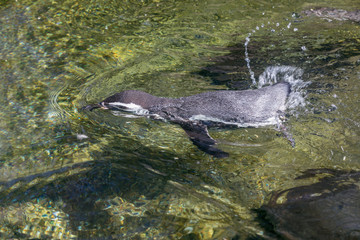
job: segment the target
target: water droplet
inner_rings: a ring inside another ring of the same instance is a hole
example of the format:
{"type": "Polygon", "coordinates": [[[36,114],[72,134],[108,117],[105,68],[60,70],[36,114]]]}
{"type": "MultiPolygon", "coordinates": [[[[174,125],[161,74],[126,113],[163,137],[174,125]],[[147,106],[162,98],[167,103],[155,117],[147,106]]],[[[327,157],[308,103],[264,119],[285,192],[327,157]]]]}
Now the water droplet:
{"type": "Polygon", "coordinates": [[[77,134],[76,136],[78,140],[83,140],[89,138],[87,135],[81,134],[77,134]]]}
{"type": "Polygon", "coordinates": [[[251,33],[250,32],[248,37],[246,37],[246,40],[244,44],[245,50],[245,60],[247,64],[247,68],[248,68],[250,74],[250,78],[251,78],[254,85],[256,84],[256,80],[254,74],[254,73],[251,69],[249,55],[248,56],[248,51],[247,47],[250,41],[250,40],[249,36],[250,38],[251,33]]]}

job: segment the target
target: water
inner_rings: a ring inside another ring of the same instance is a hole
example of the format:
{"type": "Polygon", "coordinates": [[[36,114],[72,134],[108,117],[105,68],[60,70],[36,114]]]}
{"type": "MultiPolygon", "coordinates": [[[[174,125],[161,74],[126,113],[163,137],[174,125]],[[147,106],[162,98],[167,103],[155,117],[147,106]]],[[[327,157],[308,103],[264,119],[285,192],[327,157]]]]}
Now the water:
{"type": "MultiPolygon", "coordinates": [[[[250,76],[253,85],[257,85],[257,81],[256,81],[254,73],[251,69],[250,62],[251,62],[249,57],[248,46],[251,40],[251,36],[261,29],[257,25],[248,35],[245,39],[245,43],[244,44],[245,52],[244,50],[246,65],[249,71],[250,76]]],[[[280,82],[273,76],[262,76],[265,74],[272,74],[276,75],[279,71],[286,73],[289,69],[291,73],[294,70],[290,68],[288,69],[285,68],[281,69],[272,69],[271,67],[267,68],[266,73],[264,73],[260,76],[259,77],[259,84],[258,82],[259,87],[261,87],[265,84],[280,82]]],[[[280,23],[275,23],[275,24],[268,21],[267,25],[269,25],[264,29],[270,29],[270,32],[273,33],[277,31],[283,32],[284,31],[290,31],[292,23],[290,22],[292,21],[287,19],[288,23],[286,27],[287,28],[280,28],[280,23]],[[273,28],[273,24],[277,30],[273,28]]],[[[265,23],[261,23],[261,27],[264,32],[263,28],[265,27],[265,23]]],[[[293,27],[292,31],[297,31],[298,29],[293,27]]],[[[287,81],[292,79],[282,79],[282,81],[287,81]]],[[[292,14],[292,17],[296,19],[296,15],[292,14]]],[[[262,14],[265,15],[265,13],[262,14]]],[[[303,47],[302,48],[304,51],[303,47]]]]}
{"type": "Polygon", "coordinates": [[[259,88],[265,85],[271,85],[280,82],[286,82],[290,83],[291,87],[291,92],[287,100],[286,108],[289,110],[294,109],[300,107],[306,107],[306,95],[305,88],[312,82],[308,81],[304,81],[302,78],[304,71],[299,68],[291,66],[271,66],[266,68],[264,72],[260,75],[257,84],[259,88]]]}
{"type": "Polygon", "coordinates": [[[359,78],[360,47],[358,39],[359,25],[353,22],[323,19],[302,14],[303,10],[319,5],[350,10],[360,8],[358,1],[325,1],[290,3],[282,1],[263,2],[245,1],[139,1],[70,1],[56,2],[23,0],[14,2],[8,1],[0,4],[0,78],[2,82],[0,102],[0,237],[5,238],[53,238],[182,239],[229,239],[236,236],[241,239],[257,236],[267,236],[252,210],[267,202],[272,191],[286,189],[314,181],[293,181],[303,171],[313,168],[359,169],[359,78]],[[95,111],[88,113],[81,111],[82,106],[99,101],[116,92],[129,89],[143,90],[157,96],[170,97],[182,97],[206,91],[254,88],[284,80],[292,82],[293,94],[288,103],[290,109],[286,116],[286,127],[297,145],[293,148],[274,126],[260,128],[212,129],[209,134],[219,141],[218,147],[231,154],[229,158],[217,160],[198,150],[188,139],[181,128],[166,122],[123,116],[115,116],[109,112],[95,111]]]}
{"type": "Polygon", "coordinates": [[[245,48],[245,59],[247,66],[247,67],[249,71],[251,80],[252,80],[252,84],[254,85],[256,84],[256,80],[254,74],[254,73],[251,69],[249,56],[248,51],[248,45],[250,41],[250,38],[251,34],[250,32],[248,37],[246,37],[246,40],[244,44],[245,48]]]}

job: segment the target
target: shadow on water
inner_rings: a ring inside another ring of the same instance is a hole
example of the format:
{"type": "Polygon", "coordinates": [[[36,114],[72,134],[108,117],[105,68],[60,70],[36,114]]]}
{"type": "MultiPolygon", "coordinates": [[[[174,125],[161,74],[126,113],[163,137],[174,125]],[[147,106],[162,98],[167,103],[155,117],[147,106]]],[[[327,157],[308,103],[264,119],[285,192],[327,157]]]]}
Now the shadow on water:
{"type": "MultiPolygon", "coordinates": [[[[333,71],[340,68],[354,65],[347,60],[360,55],[359,49],[357,48],[358,40],[351,37],[335,43],[330,39],[326,39],[322,43],[318,43],[315,37],[306,32],[288,36],[288,38],[298,39],[302,37],[307,40],[302,40],[303,47],[307,46],[305,51],[301,49],[301,42],[291,42],[289,39],[286,44],[282,42],[287,36],[278,37],[279,39],[275,40],[269,36],[259,38],[254,36],[248,47],[249,54],[251,55],[251,64],[256,67],[254,70],[255,76],[259,76],[264,70],[263,66],[270,66],[289,65],[298,67],[306,70],[307,78],[311,79],[315,76],[324,75],[329,75],[333,78],[341,79],[340,75],[333,76],[333,71]],[[285,58],[280,56],[287,56],[285,58]]],[[[209,77],[214,85],[225,85],[232,89],[242,90],[250,88],[252,84],[244,56],[245,48],[243,43],[239,43],[221,50],[230,52],[228,54],[211,58],[210,63],[197,72],[192,72],[203,77],[209,77]]],[[[329,83],[322,83],[320,79],[315,79],[318,81],[313,81],[309,87],[310,91],[321,88],[330,89],[335,87],[329,83]]]]}
{"type": "Polygon", "coordinates": [[[213,84],[220,85],[225,85],[233,89],[237,89],[242,90],[249,89],[252,83],[250,78],[248,76],[248,71],[244,57],[244,53],[245,49],[243,44],[239,43],[239,44],[226,48],[227,51],[230,51],[230,53],[224,56],[215,57],[211,59],[212,64],[210,64],[194,74],[198,74],[204,77],[208,77],[212,80],[213,84]]]}
{"type": "MultiPolygon", "coordinates": [[[[0,183],[2,191],[0,197],[0,206],[5,207],[14,203],[32,202],[35,199],[45,199],[55,202],[62,201],[64,206],[62,210],[67,214],[71,229],[79,234],[79,238],[87,238],[91,237],[91,229],[97,229],[97,236],[101,235],[101,230],[106,238],[111,235],[111,217],[105,209],[110,206],[106,206],[98,201],[120,197],[126,201],[135,202],[142,196],[147,199],[152,199],[161,193],[165,192],[164,188],[169,180],[176,181],[181,180],[183,174],[192,170],[183,168],[179,169],[175,169],[177,165],[174,161],[169,161],[165,159],[174,159],[175,156],[169,153],[163,153],[163,160],[156,154],[156,163],[150,161],[152,149],[141,149],[148,152],[148,159],[139,157],[123,157],[107,151],[99,156],[99,160],[89,162],[79,163],[66,167],[9,181],[0,183]],[[169,176],[166,171],[177,172],[178,176],[169,176]],[[79,228],[83,225],[83,229],[79,228]]],[[[146,217],[138,219],[141,223],[137,224],[139,228],[145,228],[156,225],[155,221],[163,221],[166,216],[159,213],[148,213],[146,217]],[[161,215],[156,217],[153,215],[161,215]]],[[[14,232],[13,236],[6,237],[26,237],[29,235],[14,232]]],[[[40,238],[51,238],[51,235],[46,236],[45,232],[40,238]]],[[[129,222],[134,221],[126,217],[129,222]]],[[[135,230],[141,232],[141,229],[135,230]]]]}
{"type": "MultiPolygon", "coordinates": [[[[205,183],[220,188],[224,182],[221,176],[214,177],[209,170],[200,170],[194,169],[194,161],[180,157],[171,152],[142,146],[134,141],[131,145],[138,146],[135,156],[132,148],[127,150],[117,142],[111,143],[107,149],[92,155],[93,161],[78,163],[46,172],[19,178],[5,182],[0,182],[0,208],[13,208],[13,206],[32,204],[37,207],[36,201],[43,205],[48,205],[48,210],[57,209],[66,214],[61,217],[57,217],[57,213],[52,213],[53,220],[57,219],[68,222],[67,228],[80,239],[89,239],[95,237],[101,237],[101,239],[117,239],[121,238],[134,239],[150,229],[159,228],[159,233],[152,233],[156,236],[171,236],[174,232],[181,231],[184,239],[201,239],[198,234],[188,233],[184,226],[189,220],[186,215],[181,214],[181,203],[175,209],[170,200],[178,195],[190,195],[201,201],[210,205],[209,211],[217,211],[220,215],[219,220],[228,222],[237,221],[239,217],[229,218],[234,215],[232,206],[197,192],[197,190],[210,191],[202,186],[205,183]]],[[[36,227],[43,224],[40,220],[35,218],[29,232],[15,230],[10,233],[0,233],[0,236],[7,238],[24,238],[35,237],[36,227]]],[[[43,239],[53,239],[55,231],[42,231],[37,237],[43,239]]],[[[236,232],[231,228],[221,233],[225,236],[235,236],[236,232]]],[[[20,206],[18,215],[26,215],[22,211],[20,206]]],[[[31,213],[28,217],[36,213],[38,209],[33,209],[31,213]]]]}
{"type": "Polygon", "coordinates": [[[297,187],[281,191],[277,191],[273,193],[269,202],[258,210],[258,219],[266,229],[285,239],[360,239],[360,206],[359,202],[360,196],[360,173],[356,171],[346,171],[327,169],[309,169],[301,176],[296,179],[320,178],[318,182],[310,185],[297,187]]]}
{"type": "MultiPolygon", "coordinates": [[[[309,138],[304,148],[279,151],[271,155],[271,149],[279,144],[270,136],[260,136],[255,142],[261,149],[246,150],[237,147],[237,158],[215,163],[209,156],[191,155],[188,149],[184,152],[178,149],[163,148],[157,142],[163,139],[157,135],[141,135],[142,127],[135,122],[133,130],[121,125],[122,130],[112,132],[104,130],[109,117],[96,116],[87,122],[76,119],[80,115],[74,114],[69,124],[78,131],[83,123],[88,135],[100,141],[109,136],[105,147],[96,149],[96,144],[85,150],[87,154],[83,159],[74,153],[71,157],[61,152],[53,155],[64,155],[52,160],[58,164],[62,158],[70,158],[66,166],[47,171],[42,168],[32,170],[30,175],[12,180],[0,182],[0,215],[2,226],[0,236],[6,238],[35,238],[29,231],[39,231],[39,238],[54,238],[54,230],[46,230],[45,222],[48,218],[44,215],[37,218],[29,229],[32,219],[22,220],[42,212],[36,208],[46,206],[53,210],[54,222],[59,211],[66,213],[61,217],[76,239],[87,239],[95,237],[105,239],[150,239],[156,237],[180,239],[219,239],[225,238],[243,239],[255,232],[260,232],[250,222],[253,216],[245,208],[255,208],[267,193],[287,183],[288,176],[311,164],[331,167],[340,161],[344,162],[344,149],[340,152],[341,158],[325,162],[312,160],[311,155],[296,155],[295,164],[289,155],[302,149],[320,156],[328,157],[313,146],[316,139],[309,138]],[[138,139],[147,137],[157,144],[146,145],[138,139]],[[261,144],[268,138],[275,143],[267,147],[261,144]],[[21,212],[18,218],[12,216],[14,208],[21,212]],[[25,214],[26,206],[37,206],[25,214]],[[14,231],[4,233],[5,227],[14,231]],[[118,138],[117,134],[127,136],[122,139],[118,138]],[[36,230],[36,225],[44,227],[36,230]]],[[[358,238],[358,224],[353,228],[343,222],[359,222],[359,207],[354,199],[359,199],[359,173],[328,170],[309,170],[305,176],[326,175],[319,183],[275,193],[270,202],[262,208],[276,232],[269,232],[267,236],[303,237],[304,232],[298,232],[297,225],[307,229],[309,234],[318,237],[315,226],[322,226],[322,232],[332,238],[342,231],[358,238]],[[287,201],[282,204],[277,202],[286,194],[287,201]],[[323,214],[324,218],[312,215],[319,212],[323,214]],[[317,223],[312,225],[311,218],[317,223]]],[[[259,36],[253,33],[248,49],[253,70],[256,76],[262,74],[267,66],[290,65],[304,69],[306,75],[313,83],[307,87],[307,92],[313,94],[309,104],[315,106],[314,113],[329,113],[329,107],[318,106],[321,95],[337,89],[342,79],[340,68],[359,66],[359,61],[350,64],[347,59],[359,55],[358,38],[346,33],[346,29],[338,36],[339,27],[328,26],[329,34],[317,36],[312,24],[307,24],[301,34],[294,36],[288,30],[281,39],[276,36],[258,32],[259,36]]],[[[189,71],[202,79],[195,78],[193,85],[182,79],[186,74],[181,72],[183,65],[179,65],[179,76],[167,75],[162,70],[151,72],[154,66],[150,64],[143,72],[138,73],[142,64],[158,54],[148,54],[133,69],[140,76],[128,74],[129,78],[118,77],[118,83],[111,82],[112,74],[117,75],[123,68],[112,72],[108,82],[98,82],[98,93],[105,93],[128,82],[128,87],[145,88],[171,95],[207,90],[208,81],[201,81],[209,78],[213,84],[226,86],[232,89],[248,89],[252,84],[244,56],[244,38],[225,50],[230,54],[211,58],[210,64],[199,71],[189,71]],[[158,81],[153,80],[165,75],[169,77],[158,81]],[[149,70],[151,76],[142,80],[149,70]],[[168,90],[171,83],[175,86],[173,90],[168,90]],[[190,85],[184,91],[182,85],[190,85]]],[[[81,56],[88,56],[89,52],[82,39],[91,40],[89,44],[101,43],[106,39],[122,39],[124,32],[132,32],[122,21],[116,22],[120,26],[110,27],[109,35],[97,33],[99,27],[95,24],[84,25],[84,37],[77,40],[74,49],[84,50],[81,56]],[[92,35],[102,36],[95,40],[92,35]]],[[[52,54],[47,50],[38,55],[48,57],[52,61],[34,61],[30,63],[37,67],[41,63],[45,70],[57,75],[68,60],[65,56],[73,52],[75,59],[79,58],[76,51],[56,51],[52,54]],[[56,52],[59,56],[56,64],[52,63],[56,52]]],[[[53,169],[52,165],[36,157],[22,161],[22,152],[12,157],[20,160],[12,165],[22,173],[21,169],[33,164],[46,165],[44,169],[53,169]]],[[[74,147],[69,136],[69,144],[56,140],[47,145],[40,140],[38,152],[60,148],[69,149],[74,147]]],[[[44,42],[62,46],[58,49],[72,49],[74,40],[50,41],[45,37],[44,42]]],[[[21,97],[21,106],[30,107],[28,96],[48,96],[33,90],[21,97]]],[[[21,126],[26,126],[29,121],[27,117],[13,125],[15,137],[23,134],[21,126]]],[[[77,91],[73,90],[62,101],[73,112],[73,103],[77,91]]],[[[149,22],[143,12],[148,8],[139,6],[144,24],[134,24],[137,30],[149,26],[149,22]]],[[[96,66],[98,60],[85,57],[76,65],[85,66],[92,60],[96,66]]],[[[252,137],[239,131],[234,134],[235,141],[252,137]]],[[[4,67],[17,66],[16,62],[26,62],[17,58],[10,63],[0,62],[4,67]]],[[[179,58],[184,65],[190,65],[199,60],[198,50],[194,49],[196,60],[185,62],[179,58]]],[[[319,149],[328,148],[330,152],[332,146],[319,140],[319,149]]],[[[43,8],[42,11],[50,10],[47,16],[60,15],[52,8],[43,8]]],[[[44,126],[39,126],[25,137],[30,138],[44,126]]],[[[44,28],[38,35],[52,34],[48,28],[44,28]]],[[[18,84],[36,86],[40,84],[35,81],[18,84]]],[[[329,129],[321,129],[313,134],[329,133],[329,129]]],[[[131,11],[124,9],[125,16],[133,17],[131,11]]],[[[31,112],[32,118],[40,119],[44,117],[31,112]]],[[[40,11],[34,19],[42,18],[45,14],[40,11]]],[[[7,74],[6,79],[17,79],[15,75],[7,74]]],[[[160,38],[154,27],[150,32],[154,31],[155,39],[160,38]]],[[[354,132],[353,141],[358,144],[358,136],[354,132]]],[[[67,34],[60,31],[56,36],[61,38],[67,34]]],[[[42,133],[52,139],[50,130],[42,133]]],[[[330,131],[332,140],[339,136],[330,131]]],[[[50,24],[56,29],[63,29],[57,24],[50,24]]],[[[119,51],[108,51],[114,55],[123,53],[119,51]]],[[[356,155],[359,148],[354,144],[353,150],[356,155]]],[[[114,16],[125,17],[115,10],[114,16]]],[[[172,38],[177,40],[179,36],[176,31],[172,38]]],[[[44,108],[41,112],[45,117],[48,110],[44,108]]],[[[86,17],[78,15],[75,22],[86,17]]],[[[164,71],[172,72],[176,70],[171,67],[164,71]]],[[[168,58],[158,58],[168,64],[168,58]]],[[[111,124],[123,124],[121,119],[111,124]]],[[[157,129],[156,133],[163,131],[167,135],[172,133],[157,129]]],[[[112,5],[109,10],[121,9],[112,5]]],[[[93,94],[91,100],[101,96],[93,94]]],[[[310,126],[323,126],[322,122],[310,126]]],[[[174,141],[167,146],[176,147],[174,141]]],[[[165,13],[155,13],[156,18],[165,13]]],[[[172,56],[179,56],[181,49],[172,56]]],[[[302,128],[301,133],[311,132],[302,128]]],[[[157,0],[154,9],[159,9],[157,0]]],[[[15,86],[13,92],[20,93],[15,86]]],[[[194,23],[192,14],[189,22],[194,23]]],[[[33,72],[32,68],[24,76],[33,72]]],[[[44,89],[49,85],[44,81],[44,89]]],[[[190,30],[186,24],[185,31],[190,30]]],[[[356,107],[351,110],[356,113],[356,107]]]]}

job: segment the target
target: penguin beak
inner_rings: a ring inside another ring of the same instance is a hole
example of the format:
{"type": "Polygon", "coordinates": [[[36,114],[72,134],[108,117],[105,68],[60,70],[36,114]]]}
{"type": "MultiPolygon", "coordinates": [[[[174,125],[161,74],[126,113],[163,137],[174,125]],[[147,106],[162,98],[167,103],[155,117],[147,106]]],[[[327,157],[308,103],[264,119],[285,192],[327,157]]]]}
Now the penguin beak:
{"type": "Polygon", "coordinates": [[[98,108],[106,108],[100,104],[92,104],[90,105],[89,105],[82,107],[82,110],[87,110],[91,111],[98,108]]]}

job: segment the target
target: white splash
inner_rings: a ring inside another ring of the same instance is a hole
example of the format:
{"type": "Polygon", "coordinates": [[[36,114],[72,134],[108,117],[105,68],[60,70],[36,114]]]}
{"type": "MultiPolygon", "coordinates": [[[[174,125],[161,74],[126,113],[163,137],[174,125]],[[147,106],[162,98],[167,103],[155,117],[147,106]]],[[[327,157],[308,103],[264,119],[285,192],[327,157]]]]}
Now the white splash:
{"type": "Polygon", "coordinates": [[[248,45],[250,41],[251,32],[250,34],[249,32],[248,37],[246,37],[246,40],[244,45],[245,47],[245,60],[247,64],[247,67],[249,71],[251,80],[252,80],[254,86],[256,83],[255,75],[254,73],[251,69],[249,56],[248,51],[248,45]]]}
{"type": "Polygon", "coordinates": [[[276,83],[283,82],[288,82],[291,86],[291,92],[288,98],[286,105],[286,109],[292,109],[299,106],[303,107],[306,105],[304,88],[311,83],[309,82],[305,82],[302,78],[303,74],[303,70],[299,68],[291,66],[271,66],[266,68],[264,72],[259,76],[258,84],[257,85],[259,89],[265,85],[272,85],[276,83]]]}
{"type": "Polygon", "coordinates": [[[265,85],[271,85],[280,82],[287,82],[291,84],[298,81],[302,81],[303,70],[299,68],[291,66],[270,66],[265,69],[265,70],[259,77],[257,85],[259,89],[265,85]]]}
{"type": "MultiPolygon", "coordinates": [[[[250,61],[248,50],[248,46],[250,42],[251,39],[250,38],[252,35],[252,33],[256,33],[256,31],[260,30],[260,26],[256,26],[255,29],[251,30],[251,31],[245,39],[244,47],[245,49],[245,59],[248,70],[252,81],[252,85],[257,85],[257,83],[254,72],[252,71],[250,61]]],[[[292,25],[292,24],[289,19],[285,19],[288,21],[289,21],[286,27],[286,28],[284,28],[280,29],[280,33],[282,31],[286,31],[286,29],[290,29],[292,25]]],[[[280,23],[278,22],[275,23],[273,22],[268,21],[267,24],[269,25],[274,23],[277,28],[280,27],[280,23]]],[[[269,30],[273,33],[275,33],[277,31],[273,28],[272,28],[269,30]]],[[[261,25],[261,27],[262,29],[265,25],[263,22],[261,25]]],[[[298,29],[297,28],[293,28],[293,31],[298,31],[298,29]]],[[[302,50],[305,51],[306,49],[306,47],[302,47],[302,50]]],[[[259,87],[263,86],[261,84],[261,83],[259,83],[259,87]]],[[[297,16],[293,14],[292,17],[293,17],[297,16]]],[[[262,76],[258,77],[261,78],[261,77],[262,76]]],[[[260,82],[260,78],[259,81],[260,82]]]]}

